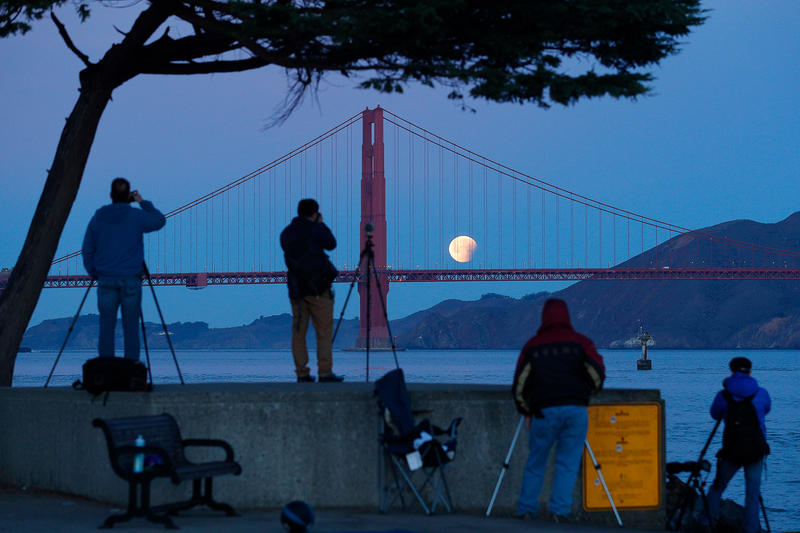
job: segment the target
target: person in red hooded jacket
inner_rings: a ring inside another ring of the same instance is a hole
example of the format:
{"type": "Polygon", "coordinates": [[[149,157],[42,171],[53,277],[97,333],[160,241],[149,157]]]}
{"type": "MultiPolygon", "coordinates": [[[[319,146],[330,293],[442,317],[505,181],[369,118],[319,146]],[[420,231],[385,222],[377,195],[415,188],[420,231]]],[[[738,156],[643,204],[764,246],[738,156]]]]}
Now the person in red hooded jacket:
{"type": "Polygon", "coordinates": [[[587,407],[590,395],[601,389],[605,376],[605,367],[601,356],[590,339],[573,330],[566,303],[559,299],[549,299],[544,303],[541,325],[536,335],[525,344],[517,361],[512,392],[517,410],[527,418],[529,430],[529,455],[523,474],[523,484],[517,508],[519,518],[528,519],[538,515],[546,516],[557,522],[567,521],[572,507],[572,494],[579,467],[588,425],[587,407]],[[542,486],[549,453],[553,443],[557,443],[554,481],[547,514],[539,510],[538,499],[542,486]]]}

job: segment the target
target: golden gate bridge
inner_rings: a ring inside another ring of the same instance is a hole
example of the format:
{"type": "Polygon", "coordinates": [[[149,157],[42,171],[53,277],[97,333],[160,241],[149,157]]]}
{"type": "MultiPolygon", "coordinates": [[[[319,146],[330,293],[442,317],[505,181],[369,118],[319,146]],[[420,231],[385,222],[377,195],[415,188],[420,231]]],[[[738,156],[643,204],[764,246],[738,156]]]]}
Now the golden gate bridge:
{"type": "MultiPolygon", "coordinates": [[[[319,201],[325,220],[340,241],[331,258],[340,270],[337,282],[350,282],[358,276],[357,260],[366,240],[365,224],[374,225],[375,260],[384,301],[392,282],[672,280],[751,280],[800,279],[800,251],[734,240],[719,234],[693,230],[595,200],[510,167],[472,151],[378,106],[357,113],[301,146],[259,168],[167,213],[168,225],[160,231],[145,236],[145,255],[154,285],[184,285],[196,289],[212,285],[286,283],[286,273],[277,235],[293,216],[300,198],[313,197],[319,201]],[[469,237],[470,245],[458,251],[458,237],[469,237]]],[[[45,288],[88,287],[92,280],[84,274],[79,251],[54,259],[45,288]]],[[[362,334],[366,329],[366,316],[370,315],[371,346],[388,345],[388,336],[378,299],[373,298],[367,314],[363,275],[360,280],[362,334]]]]}

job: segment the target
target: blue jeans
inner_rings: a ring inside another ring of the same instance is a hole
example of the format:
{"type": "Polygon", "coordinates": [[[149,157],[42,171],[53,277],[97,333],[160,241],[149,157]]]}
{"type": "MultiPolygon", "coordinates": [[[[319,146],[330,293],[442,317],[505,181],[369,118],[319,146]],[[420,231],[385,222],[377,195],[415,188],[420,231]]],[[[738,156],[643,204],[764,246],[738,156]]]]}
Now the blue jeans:
{"type": "Polygon", "coordinates": [[[567,405],[543,408],[544,419],[533,418],[531,423],[528,459],[524,468],[522,489],[518,504],[519,515],[529,512],[534,514],[538,513],[538,499],[542,486],[549,453],[553,443],[557,441],[553,488],[549,503],[549,512],[563,516],[570,513],[572,505],[572,495],[580,465],[588,424],[588,412],[586,406],[567,405]]]}
{"type": "Polygon", "coordinates": [[[100,326],[98,346],[99,357],[111,357],[115,356],[114,340],[118,309],[121,307],[125,358],[139,361],[139,339],[138,324],[141,306],[141,279],[137,276],[119,278],[117,279],[106,279],[98,281],[98,308],[100,316],[100,326]]]}
{"type": "Polygon", "coordinates": [[[760,530],[759,509],[759,500],[762,466],[763,460],[745,465],[736,465],[719,457],[717,464],[716,475],[711,487],[708,492],[707,496],[709,512],[713,524],[716,520],[722,494],[732,478],[740,468],[744,468],[745,480],[745,521],[742,529],[747,533],[756,533],[760,530]]]}

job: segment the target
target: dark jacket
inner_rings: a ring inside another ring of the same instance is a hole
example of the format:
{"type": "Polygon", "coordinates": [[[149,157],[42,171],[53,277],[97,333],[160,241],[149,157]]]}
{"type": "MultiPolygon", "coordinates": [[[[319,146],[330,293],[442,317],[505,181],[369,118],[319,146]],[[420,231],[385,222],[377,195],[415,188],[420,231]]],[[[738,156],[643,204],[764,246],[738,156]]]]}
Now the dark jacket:
{"type": "Polygon", "coordinates": [[[322,222],[313,222],[303,217],[298,216],[283,230],[280,236],[280,243],[285,255],[288,269],[287,282],[289,293],[289,297],[293,299],[302,298],[308,295],[308,291],[305,287],[296,270],[289,265],[294,261],[302,261],[304,257],[325,255],[324,251],[335,249],[337,242],[330,229],[322,222]]]}
{"type": "Polygon", "coordinates": [[[89,275],[100,280],[134,276],[143,272],[144,253],[142,234],[163,228],[166,221],[165,216],[148,201],[142,201],[140,210],[127,203],[114,203],[102,207],[96,211],[87,228],[82,247],[82,254],[84,265],[89,275]]]}
{"type": "MultiPolygon", "coordinates": [[[[763,388],[759,387],[757,381],[748,374],[740,372],[736,372],[723,381],[723,387],[732,394],[734,401],[740,401],[749,396],[754,395],[752,402],[758,416],[762,432],[766,439],[765,419],[765,415],[770,412],[771,406],[771,399],[767,391],[763,388]]],[[[718,420],[723,419],[726,414],[728,404],[720,390],[715,397],[710,409],[710,413],[713,419],[718,420]]]]}
{"type": "Polygon", "coordinates": [[[546,300],[542,314],[542,323],[536,335],[528,341],[522,349],[516,367],[512,392],[518,411],[526,415],[535,414],[540,408],[562,405],[588,405],[590,394],[601,389],[605,376],[605,367],[601,356],[590,339],[576,332],[572,327],[566,302],[556,299],[546,300]]]}

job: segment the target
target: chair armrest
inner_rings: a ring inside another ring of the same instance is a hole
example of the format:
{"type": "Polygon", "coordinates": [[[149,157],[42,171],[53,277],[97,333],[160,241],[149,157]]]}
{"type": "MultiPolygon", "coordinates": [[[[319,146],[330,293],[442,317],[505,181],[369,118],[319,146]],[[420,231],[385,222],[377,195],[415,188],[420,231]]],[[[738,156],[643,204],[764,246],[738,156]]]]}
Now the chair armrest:
{"type": "Polygon", "coordinates": [[[117,474],[124,479],[139,478],[145,479],[163,476],[167,476],[169,471],[173,468],[172,461],[167,453],[163,448],[154,446],[143,446],[123,445],[109,450],[112,467],[117,474]],[[123,457],[136,454],[155,455],[159,457],[162,463],[161,466],[152,470],[139,473],[135,473],[122,467],[120,460],[123,457]]]}
{"type": "Polygon", "coordinates": [[[225,462],[234,462],[234,453],[231,445],[224,440],[216,439],[184,439],[181,444],[183,449],[190,447],[217,447],[222,448],[226,454],[225,462]]]}

